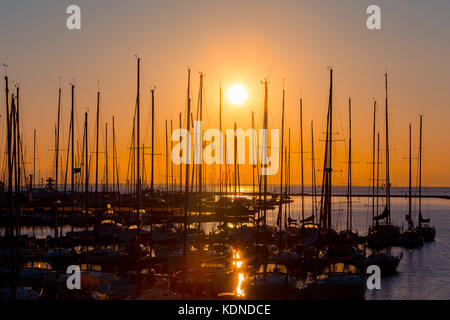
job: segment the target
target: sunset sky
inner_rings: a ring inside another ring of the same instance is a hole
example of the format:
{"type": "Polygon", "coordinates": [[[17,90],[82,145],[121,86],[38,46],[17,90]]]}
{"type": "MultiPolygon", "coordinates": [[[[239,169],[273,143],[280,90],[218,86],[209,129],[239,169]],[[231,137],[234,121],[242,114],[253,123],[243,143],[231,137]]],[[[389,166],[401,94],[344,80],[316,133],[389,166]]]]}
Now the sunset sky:
{"type": "MultiPolygon", "coordinates": [[[[450,26],[450,2],[446,0],[415,0],[367,1],[353,0],[303,1],[299,0],[259,1],[138,0],[52,1],[1,0],[0,5],[0,62],[8,64],[8,78],[20,84],[22,123],[27,162],[32,161],[33,129],[37,130],[39,176],[45,178],[52,174],[52,168],[59,76],[63,93],[63,132],[61,136],[62,149],[67,144],[70,109],[70,81],[76,84],[76,135],[81,145],[84,111],[89,111],[89,149],[93,152],[96,97],[98,82],[102,96],[101,108],[102,142],[104,138],[104,122],[111,128],[112,115],[116,120],[121,180],[125,181],[136,95],[136,54],[141,58],[142,137],[145,144],[150,146],[150,88],[156,86],[157,153],[165,153],[164,121],[172,119],[177,129],[179,112],[185,112],[186,102],[187,68],[191,68],[193,112],[195,116],[200,71],[205,73],[204,119],[206,127],[218,127],[219,85],[223,88],[223,106],[224,128],[232,128],[236,120],[238,128],[251,127],[251,112],[256,111],[255,119],[258,128],[262,126],[264,88],[260,81],[269,77],[269,128],[280,128],[283,79],[286,91],[286,128],[291,128],[292,169],[291,183],[299,184],[299,98],[303,98],[304,115],[305,184],[310,184],[311,149],[310,121],[314,120],[316,159],[316,167],[320,170],[323,164],[324,135],[329,83],[328,65],[334,68],[335,129],[338,133],[335,152],[336,184],[345,184],[348,129],[348,97],[352,97],[354,185],[367,185],[369,181],[372,142],[373,98],[378,101],[377,128],[381,135],[382,160],[384,165],[384,73],[388,71],[390,102],[391,181],[393,186],[405,186],[408,182],[408,126],[412,122],[413,138],[413,157],[418,155],[419,113],[424,115],[424,153],[423,184],[427,186],[450,186],[450,42],[447,37],[450,26]],[[242,106],[233,106],[226,98],[226,89],[238,82],[248,90],[248,99],[242,106]],[[380,5],[382,30],[368,30],[366,26],[366,8],[371,4],[380,5]],[[66,7],[77,3],[81,9],[81,30],[67,30],[66,25],[66,7]]],[[[0,130],[3,151],[6,132],[5,127],[4,68],[2,71],[0,112],[2,116],[0,130]]],[[[163,181],[165,158],[157,156],[158,181],[163,181]]],[[[241,182],[251,182],[251,175],[243,169],[241,182]]],[[[413,180],[415,185],[417,167],[414,159],[413,180]]],[[[280,179],[273,176],[271,181],[275,183],[280,179]]],[[[146,155],[146,167],[151,165],[146,155]]],[[[6,167],[1,158],[2,171],[6,167]]]]}

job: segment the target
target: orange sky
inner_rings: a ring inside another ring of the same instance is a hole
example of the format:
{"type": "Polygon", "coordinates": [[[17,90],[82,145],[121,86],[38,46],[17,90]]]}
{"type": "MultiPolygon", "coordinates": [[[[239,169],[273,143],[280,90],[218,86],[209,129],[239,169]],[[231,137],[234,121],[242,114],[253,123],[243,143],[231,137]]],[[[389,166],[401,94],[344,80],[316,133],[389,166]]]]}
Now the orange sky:
{"type": "MultiPolygon", "coordinates": [[[[347,102],[349,95],[353,100],[353,140],[354,184],[366,185],[369,179],[371,147],[372,99],[376,98],[379,104],[378,125],[384,151],[384,87],[383,72],[389,72],[390,102],[391,179],[394,186],[407,185],[408,125],[412,121],[413,135],[413,153],[417,155],[419,114],[424,114],[424,184],[430,186],[450,186],[450,133],[448,123],[450,116],[450,66],[447,60],[450,55],[450,43],[445,40],[450,26],[450,3],[444,0],[429,2],[417,1],[378,1],[382,11],[382,30],[369,31],[365,25],[367,1],[78,1],[82,12],[82,30],[70,31],[65,28],[65,9],[69,2],[45,3],[5,0],[0,5],[0,61],[8,64],[8,77],[21,85],[22,124],[26,151],[26,162],[31,162],[33,129],[38,133],[38,165],[41,178],[49,177],[53,155],[53,127],[56,120],[58,80],[60,75],[63,92],[63,128],[62,143],[66,144],[70,106],[70,81],[74,79],[76,86],[77,136],[81,144],[83,112],[89,110],[90,134],[90,150],[94,144],[95,100],[98,80],[102,91],[101,122],[110,121],[113,114],[116,119],[121,177],[125,178],[136,91],[136,53],[142,58],[142,136],[146,145],[150,145],[150,88],[156,86],[157,153],[164,152],[164,121],[171,118],[178,126],[178,113],[185,110],[187,66],[192,69],[192,98],[196,102],[200,70],[205,73],[205,120],[208,127],[218,127],[218,97],[220,81],[225,89],[238,81],[248,89],[250,99],[241,107],[232,106],[224,97],[224,128],[231,128],[236,120],[239,127],[248,128],[251,124],[251,111],[255,111],[258,128],[262,126],[263,79],[269,76],[269,127],[281,127],[281,100],[283,79],[285,79],[287,128],[291,128],[293,151],[298,152],[299,132],[299,97],[304,97],[304,150],[310,151],[310,121],[314,119],[317,168],[322,166],[323,136],[328,96],[328,66],[332,65],[335,71],[334,87],[335,125],[338,134],[335,153],[336,184],[344,184],[346,180],[347,102]]],[[[299,183],[298,154],[293,154],[292,183],[299,183]]],[[[310,154],[305,154],[305,183],[310,184],[310,154]]],[[[163,181],[164,159],[158,155],[158,180],[163,181]]],[[[241,182],[249,182],[251,177],[243,168],[241,182]]],[[[0,112],[4,120],[4,93],[0,112]]],[[[3,145],[5,135],[4,125],[0,127],[3,145]]],[[[417,168],[414,161],[414,183],[417,168]]]]}

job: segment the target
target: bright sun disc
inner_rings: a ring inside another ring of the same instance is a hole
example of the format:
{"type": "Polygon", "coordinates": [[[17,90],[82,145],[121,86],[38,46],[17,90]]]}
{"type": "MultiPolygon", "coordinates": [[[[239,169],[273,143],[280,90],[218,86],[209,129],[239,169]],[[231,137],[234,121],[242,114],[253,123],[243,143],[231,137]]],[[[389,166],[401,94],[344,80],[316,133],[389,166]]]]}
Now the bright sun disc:
{"type": "Polygon", "coordinates": [[[227,94],[228,100],[234,105],[240,105],[246,101],[248,96],[247,90],[243,86],[239,84],[235,84],[228,89],[227,94]]]}

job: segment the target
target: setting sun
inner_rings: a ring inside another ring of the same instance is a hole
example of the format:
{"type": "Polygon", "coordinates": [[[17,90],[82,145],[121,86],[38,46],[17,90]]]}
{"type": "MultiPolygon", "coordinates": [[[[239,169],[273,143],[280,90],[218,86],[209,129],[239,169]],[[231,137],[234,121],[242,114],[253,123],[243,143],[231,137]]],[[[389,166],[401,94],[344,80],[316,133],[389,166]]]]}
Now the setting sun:
{"type": "Polygon", "coordinates": [[[227,92],[227,96],[229,101],[234,105],[240,105],[246,101],[248,96],[248,95],[247,91],[245,87],[239,84],[235,84],[229,88],[227,92]]]}

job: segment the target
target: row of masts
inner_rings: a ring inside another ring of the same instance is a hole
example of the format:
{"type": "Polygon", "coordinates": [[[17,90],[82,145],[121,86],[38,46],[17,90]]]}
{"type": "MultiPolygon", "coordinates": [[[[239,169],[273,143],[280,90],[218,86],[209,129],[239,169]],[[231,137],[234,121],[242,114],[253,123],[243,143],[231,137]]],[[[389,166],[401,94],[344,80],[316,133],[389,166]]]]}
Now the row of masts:
{"type": "MultiPolygon", "coordinates": [[[[326,136],[320,207],[320,225],[325,230],[331,227],[332,164],[333,140],[333,103],[332,99],[333,81],[333,70],[330,70],[330,87],[328,107],[326,136]]],[[[135,116],[133,126],[132,156],[133,160],[133,182],[135,186],[136,208],[143,209],[142,194],[142,177],[144,173],[145,151],[145,144],[141,145],[140,128],[141,124],[140,81],[140,58],[137,58],[137,90],[135,116]]],[[[283,87],[281,131],[280,174],[280,198],[277,223],[281,227],[283,191],[287,196],[290,183],[290,156],[291,152],[290,143],[290,128],[289,132],[289,147],[284,145],[285,122],[285,91],[283,87]]],[[[311,120],[311,137],[312,187],[313,201],[311,210],[312,214],[310,218],[305,218],[304,183],[303,117],[303,100],[300,98],[300,161],[301,183],[301,222],[307,221],[316,217],[315,186],[315,173],[313,123],[311,120]]],[[[69,156],[70,154],[71,180],[70,191],[73,195],[76,191],[75,186],[75,176],[82,171],[75,163],[75,127],[74,123],[75,85],[71,83],[71,107],[69,137],[64,186],[64,194],[67,194],[67,179],[69,156]]],[[[351,99],[348,99],[349,129],[347,184],[347,229],[352,230],[352,151],[351,128],[351,99]]],[[[374,208],[379,185],[379,136],[376,132],[376,125],[375,121],[377,105],[374,100],[374,110],[372,164],[373,197],[372,202],[374,208]],[[378,136],[378,152],[374,151],[376,136],[378,136]]],[[[390,222],[390,191],[388,103],[387,74],[385,74],[385,84],[386,170],[386,203],[387,221],[390,222]]],[[[84,168],[84,174],[85,210],[89,211],[89,166],[90,160],[88,146],[88,115],[86,112],[83,139],[83,147],[84,159],[80,163],[84,168]]],[[[95,208],[97,211],[99,198],[99,171],[100,89],[97,93],[95,159],[95,208]]],[[[202,196],[204,191],[205,169],[201,163],[193,165],[191,182],[185,180],[185,185],[190,185],[190,190],[192,194],[195,182],[200,199],[200,215],[203,210],[202,196]]],[[[59,187],[59,160],[60,142],[61,86],[58,93],[57,121],[55,131],[55,192],[59,187]]],[[[168,120],[165,121],[166,159],[166,172],[165,176],[166,192],[174,191],[174,176],[173,163],[169,162],[169,148],[168,120]]],[[[152,118],[151,129],[151,166],[150,195],[154,194],[155,119],[154,114],[154,89],[151,89],[152,118]]],[[[113,120],[113,157],[113,192],[119,192],[119,173],[118,168],[114,116],[113,120]]],[[[108,123],[105,123],[105,162],[104,193],[109,193],[108,152],[108,123]]],[[[197,121],[203,121],[203,73],[201,73],[197,110],[197,121]]],[[[234,191],[236,196],[239,192],[239,165],[234,161],[234,191]]],[[[223,184],[222,166],[219,166],[219,195],[228,191],[228,182],[223,184]]],[[[265,198],[267,191],[267,176],[258,175],[258,184],[264,188],[263,194],[265,198]]],[[[33,170],[32,185],[35,185],[36,133],[34,131],[33,170]]],[[[219,126],[222,131],[222,91],[220,87],[219,104],[219,126]]],[[[17,150],[16,159],[22,157],[20,137],[17,133],[18,144],[13,146],[17,150]]],[[[191,98],[188,97],[189,110],[187,114],[187,127],[191,125],[193,119],[190,109],[191,98]]],[[[20,188],[21,173],[19,160],[16,178],[16,188],[20,188]]],[[[255,170],[259,167],[255,163],[252,174],[253,194],[256,194],[255,170]]],[[[179,165],[179,184],[182,191],[182,184],[183,166],[179,165]]],[[[19,88],[17,88],[17,107],[13,100],[12,108],[17,109],[16,114],[19,118],[19,109],[18,102],[19,88]]],[[[267,128],[267,115],[264,114],[263,128],[267,128]]],[[[229,176],[229,167],[225,165],[225,177],[229,176]]],[[[182,126],[182,112],[179,116],[179,125],[182,126]]],[[[252,127],[255,128],[254,117],[252,112],[252,127]]],[[[174,129],[171,119],[170,121],[170,130],[174,129]]],[[[72,195],[72,211],[74,210],[74,200],[72,195]]],[[[268,107],[265,100],[264,113],[268,107]]],[[[203,136],[203,127],[198,135],[203,136]]],[[[375,208],[371,213],[375,218],[375,208]]],[[[19,124],[17,120],[17,129],[19,133],[19,124]]],[[[170,139],[170,148],[172,148],[172,139],[170,139]]],[[[265,81],[265,91],[268,85],[265,81]]],[[[191,88],[188,84],[188,93],[191,88]]],[[[189,176],[189,171],[184,173],[189,176]]],[[[237,157],[237,149],[234,156],[237,157]]]]}

